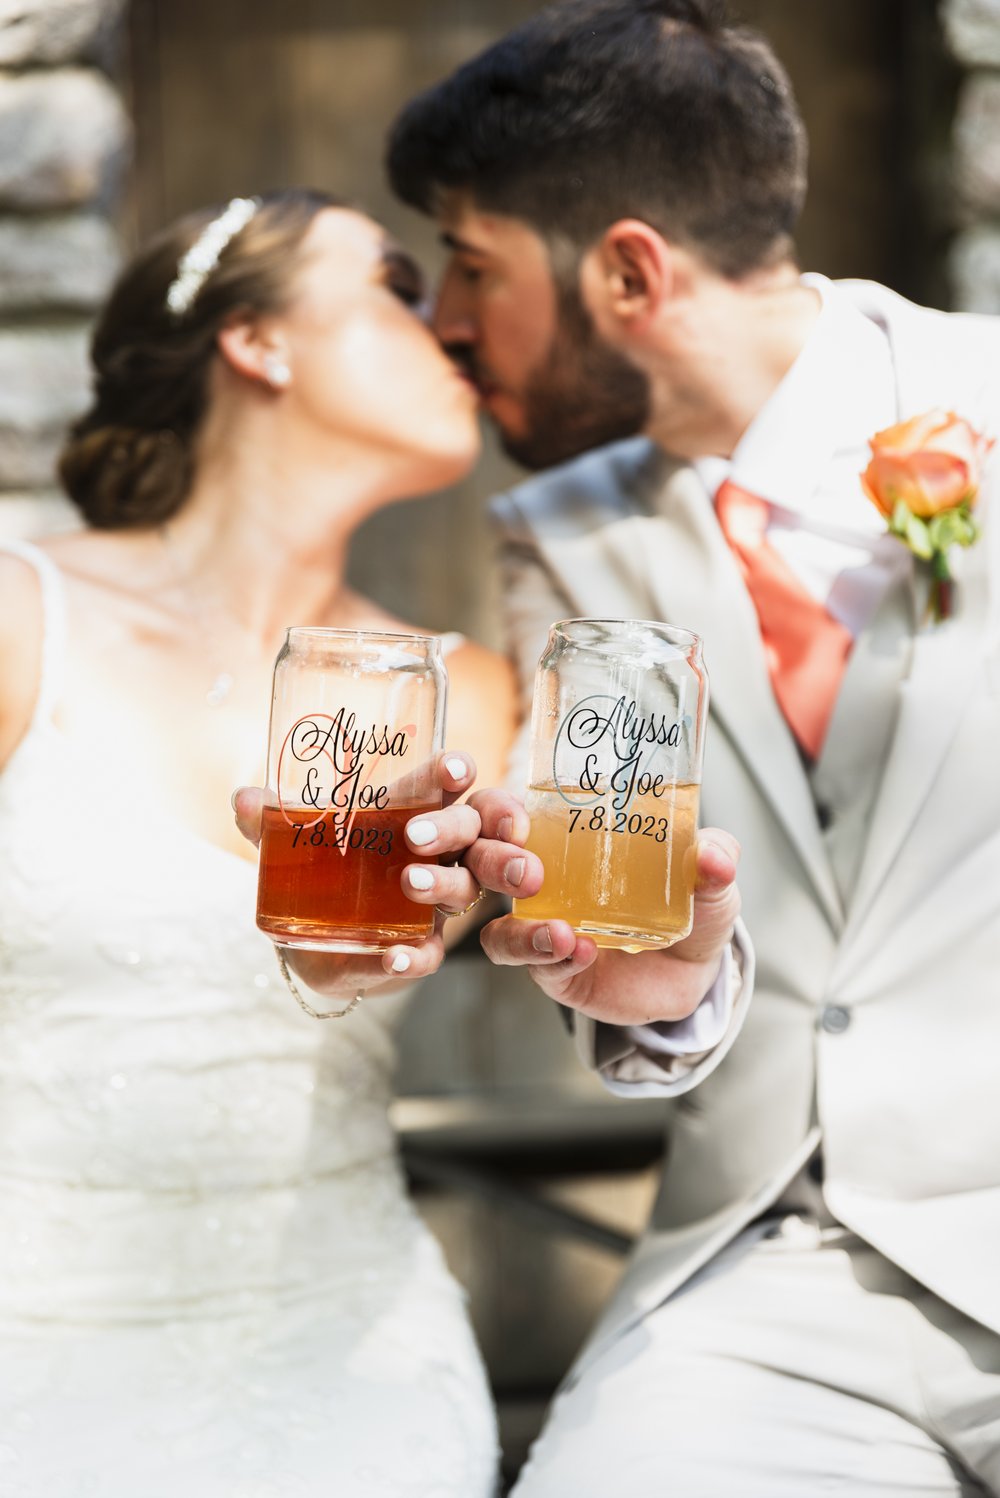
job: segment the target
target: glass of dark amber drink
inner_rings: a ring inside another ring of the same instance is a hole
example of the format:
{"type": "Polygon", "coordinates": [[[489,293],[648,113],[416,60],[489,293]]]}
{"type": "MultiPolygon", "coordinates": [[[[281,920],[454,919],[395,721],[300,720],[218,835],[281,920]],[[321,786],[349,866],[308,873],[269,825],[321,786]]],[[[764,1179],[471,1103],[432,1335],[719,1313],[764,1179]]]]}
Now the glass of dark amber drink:
{"type": "Polygon", "coordinates": [[[268,750],[268,772],[260,849],[257,925],[277,943],[291,947],[342,952],[380,952],[396,942],[419,943],[433,931],[433,910],[409,900],[399,877],[405,865],[422,860],[407,847],[403,831],[410,818],[442,805],[434,766],[444,738],[447,678],[438,640],[434,637],[318,628],[290,628],[275,665],[268,750]]]}

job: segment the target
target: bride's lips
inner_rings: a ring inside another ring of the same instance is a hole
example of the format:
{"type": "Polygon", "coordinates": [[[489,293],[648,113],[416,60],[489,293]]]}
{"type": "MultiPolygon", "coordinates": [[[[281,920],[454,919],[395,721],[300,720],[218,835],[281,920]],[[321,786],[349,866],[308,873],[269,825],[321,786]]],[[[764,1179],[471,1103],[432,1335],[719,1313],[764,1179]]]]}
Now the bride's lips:
{"type": "Polygon", "coordinates": [[[477,370],[462,362],[455,360],[453,364],[454,372],[463,385],[474,392],[479,402],[483,405],[487,405],[497,396],[501,394],[500,388],[492,381],[485,377],[477,370]]]}
{"type": "Polygon", "coordinates": [[[471,359],[465,358],[460,355],[453,355],[451,359],[452,367],[457,375],[464,381],[470,384],[481,396],[492,392],[494,388],[491,381],[484,376],[482,372],[471,359]]]}
{"type": "Polygon", "coordinates": [[[478,387],[472,378],[460,371],[456,371],[455,386],[461,392],[463,397],[474,407],[479,407],[481,403],[480,393],[478,387]]]}
{"type": "Polygon", "coordinates": [[[453,375],[460,384],[467,389],[475,393],[478,397],[480,393],[480,387],[470,371],[457,364],[452,364],[453,375]]]}

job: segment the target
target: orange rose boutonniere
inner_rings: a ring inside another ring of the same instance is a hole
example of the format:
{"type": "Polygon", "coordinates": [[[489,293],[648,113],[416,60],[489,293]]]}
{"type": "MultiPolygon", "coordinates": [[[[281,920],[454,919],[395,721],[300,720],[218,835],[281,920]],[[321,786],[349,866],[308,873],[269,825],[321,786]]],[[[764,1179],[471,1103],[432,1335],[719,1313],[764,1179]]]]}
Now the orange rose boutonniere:
{"type": "Polygon", "coordinates": [[[928,609],[936,622],[947,618],[952,610],[952,576],[948,556],[953,546],[970,547],[981,533],[973,511],[978,496],[984,460],[994,444],[951,411],[934,410],[879,432],[871,440],[872,459],[860,479],[867,495],[888,520],[890,533],[900,538],[919,560],[929,564],[932,580],[928,609]]]}

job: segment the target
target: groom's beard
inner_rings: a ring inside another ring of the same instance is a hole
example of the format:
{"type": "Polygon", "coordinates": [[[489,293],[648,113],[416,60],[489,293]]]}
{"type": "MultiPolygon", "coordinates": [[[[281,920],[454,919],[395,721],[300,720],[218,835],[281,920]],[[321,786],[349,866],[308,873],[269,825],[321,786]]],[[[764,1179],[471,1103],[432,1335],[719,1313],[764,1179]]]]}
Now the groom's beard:
{"type": "Polygon", "coordinates": [[[575,288],[561,292],[557,333],[545,362],[531,374],[523,394],[524,426],[521,434],[500,430],[501,445],[513,459],[532,470],[550,467],[596,447],[641,433],[649,420],[651,401],[649,378],[599,337],[575,288]]]}

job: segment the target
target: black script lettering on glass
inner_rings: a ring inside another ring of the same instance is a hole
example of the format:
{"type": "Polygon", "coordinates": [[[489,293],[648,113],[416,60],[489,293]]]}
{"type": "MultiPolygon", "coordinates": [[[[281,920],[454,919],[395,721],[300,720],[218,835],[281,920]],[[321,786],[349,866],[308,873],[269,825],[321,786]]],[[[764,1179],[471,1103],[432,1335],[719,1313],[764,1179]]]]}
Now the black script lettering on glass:
{"type": "Polygon", "coordinates": [[[559,790],[574,790],[599,797],[610,789],[613,808],[626,809],[636,795],[662,797],[671,782],[665,774],[653,773],[651,763],[663,749],[680,747],[684,723],[670,720],[665,714],[641,714],[636,702],[623,696],[616,698],[595,696],[583,700],[566,715],[557,735],[554,762],[558,764],[560,743],[563,737],[572,748],[586,752],[577,785],[571,787],[555,786],[559,790]]]}
{"type": "Polygon", "coordinates": [[[358,725],[355,713],[340,708],[332,719],[308,718],[298,721],[291,733],[288,743],[293,759],[308,766],[302,792],[302,801],[318,809],[326,805],[343,811],[370,808],[383,809],[389,804],[389,786],[369,784],[364,774],[366,763],[372,759],[401,758],[407,753],[408,738],[404,730],[394,731],[387,725],[358,725]],[[321,777],[324,766],[331,772],[329,790],[321,777]],[[322,758],[323,766],[314,763],[322,758]]]}

